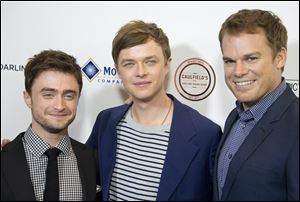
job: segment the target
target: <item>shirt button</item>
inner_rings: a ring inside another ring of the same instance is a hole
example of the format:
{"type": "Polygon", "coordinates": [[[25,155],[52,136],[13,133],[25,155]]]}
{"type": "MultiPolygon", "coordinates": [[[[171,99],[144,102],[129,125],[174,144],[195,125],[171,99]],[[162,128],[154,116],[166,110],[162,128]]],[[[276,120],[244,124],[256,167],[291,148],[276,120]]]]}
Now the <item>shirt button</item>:
{"type": "Polygon", "coordinates": [[[231,159],[232,158],[232,154],[231,153],[228,155],[228,159],[231,159]]]}

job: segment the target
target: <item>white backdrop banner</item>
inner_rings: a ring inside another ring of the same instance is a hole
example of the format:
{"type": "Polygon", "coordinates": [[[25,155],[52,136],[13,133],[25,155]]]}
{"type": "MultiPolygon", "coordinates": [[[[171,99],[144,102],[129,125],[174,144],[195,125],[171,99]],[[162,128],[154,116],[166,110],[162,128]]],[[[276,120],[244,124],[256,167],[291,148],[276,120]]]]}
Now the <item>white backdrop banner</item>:
{"type": "Polygon", "coordinates": [[[285,68],[284,75],[297,96],[299,96],[299,2],[229,2],[153,2],[149,1],[143,2],[12,2],[1,1],[1,139],[5,137],[12,139],[21,132],[26,130],[31,122],[31,113],[24,103],[23,97],[24,83],[24,67],[30,57],[45,49],[62,50],[76,57],[82,68],[84,84],[76,119],[70,126],[70,136],[82,142],[86,141],[91,131],[97,115],[101,110],[122,104],[126,96],[121,81],[118,77],[111,55],[111,42],[120,27],[131,20],[143,20],[147,22],[153,22],[163,29],[169,38],[172,54],[171,70],[166,90],[175,96],[184,103],[192,107],[218,124],[223,128],[226,117],[234,107],[235,99],[225,84],[222,57],[218,40],[218,33],[222,23],[230,15],[244,8],[250,9],[255,8],[272,11],[280,17],[287,28],[289,34],[288,49],[288,60],[285,68]]]}

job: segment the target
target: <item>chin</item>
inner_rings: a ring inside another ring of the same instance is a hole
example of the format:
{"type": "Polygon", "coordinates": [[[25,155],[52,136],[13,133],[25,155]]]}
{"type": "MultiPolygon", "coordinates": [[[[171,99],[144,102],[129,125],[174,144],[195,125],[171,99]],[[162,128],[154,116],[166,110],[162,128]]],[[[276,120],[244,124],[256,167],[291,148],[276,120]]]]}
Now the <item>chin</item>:
{"type": "Polygon", "coordinates": [[[50,133],[56,134],[61,132],[65,130],[67,128],[61,128],[47,127],[48,128],[43,128],[50,133]]]}
{"type": "Polygon", "coordinates": [[[137,99],[141,101],[146,102],[151,101],[152,97],[148,96],[136,96],[136,100],[137,99]]]}
{"type": "Polygon", "coordinates": [[[50,133],[55,133],[53,134],[59,133],[67,129],[69,124],[71,123],[66,123],[68,124],[58,124],[44,125],[43,128],[50,133]]]}

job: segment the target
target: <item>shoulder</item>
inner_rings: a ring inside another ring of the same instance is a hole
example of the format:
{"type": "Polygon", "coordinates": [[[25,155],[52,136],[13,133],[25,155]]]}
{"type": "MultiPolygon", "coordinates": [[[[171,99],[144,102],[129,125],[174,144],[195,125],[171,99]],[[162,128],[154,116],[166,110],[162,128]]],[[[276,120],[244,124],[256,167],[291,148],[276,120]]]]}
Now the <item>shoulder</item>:
{"type": "Polygon", "coordinates": [[[1,153],[4,152],[6,152],[12,150],[16,148],[18,149],[21,145],[23,147],[22,139],[25,133],[26,132],[23,132],[21,133],[13,140],[7,144],[2,148],[1,153]]]}
{"type": "Polygon", "coordinates": [[[174,113],[175,119],[179,119],[181,122],[186,123],[192,124],[197,130],[206,131],[210,131],[214,132],[219,133],[221,130],[220,126],[213,121],[207,117],[203,115],[198,111],[187,105],[180,102],[176,99],[174,97],[174,113]]]}
{"type": "Polygon", "coordinates": [[[75,150],[82,150],[93,151],[94,149],[94,148],[86,144],[80,142],[70,137],[72,148],[75,150]]]}
{"type": "Polygon", "coordinates": [[[172,124],[173,132],[181,134],[187,138],[192,138],[194,142],[203,147],[211,148],[215,148],[219,141],[222,134],[222,131],[220,126],[196,110],[184,104],[179,102],[178,100],[174,100],[174,107],[173,120],[172,124]]]}
{"type": "Polygon", "coordinates": [[[200,112],[193,108],[187,105],[182,103],[177,100],[174,100],[175,104],[178,108],[180,112],[188,116],[194,121],[198,122],[202,122],[212,126],[219,126],[207,117],[201,114],[200,112]]]}
{"type": "Polygon", "coordinates": [[[110,108],[103,110],[98,114],[97,119],[97,120],[100,119],[106,119],[110,117],[118,116],[118,115],[123,113],[120,113],[126,111],[129,107],[129,105],[125,104],[123,105],[122,105],[110,108]]]}

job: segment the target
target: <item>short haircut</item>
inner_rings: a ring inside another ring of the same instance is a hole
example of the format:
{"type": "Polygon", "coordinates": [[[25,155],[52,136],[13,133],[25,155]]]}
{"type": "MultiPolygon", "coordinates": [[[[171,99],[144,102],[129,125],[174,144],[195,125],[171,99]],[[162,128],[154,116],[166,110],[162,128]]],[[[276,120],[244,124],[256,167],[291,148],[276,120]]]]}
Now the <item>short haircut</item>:
{"type": "Polygon", "coordinates": [[[67,73],[73,75],[76,79],[78,83],[79,87],[79,93],[81,92],[82,86],[82,75],[80,66],[77,63],[75,58],[74,57],[63,52],[58,50],[45,50],[35,55],[31,58],[29,60],[25,67],[24,73],[25,77],[25,88],[27,92],[31,95],[31,91],[34,80],[39,76],[42,72],[51,70],[54,71],[58,71],[63,73],[67,73]]]}
{"type": "Polygon", "coordinates": [[[157,27],[158,26],[154,23],[146,23],[142,21],[131,21],[122,27],[121,27],[114,39],[112,43],[112,55],[116,68],[118,65],[118,58],[121,51],[122,50],[128,48],[133,47],[137,45],[143,44],[149,41],[149,40],[153,40],[160,45],[163,51],[165,61],[166,63],[171,56],[171,52],[168,38],[161,28],[157,27]]]}

